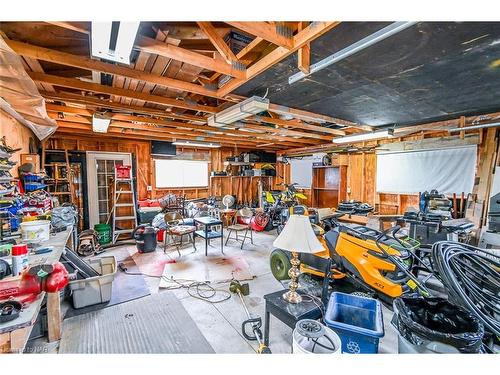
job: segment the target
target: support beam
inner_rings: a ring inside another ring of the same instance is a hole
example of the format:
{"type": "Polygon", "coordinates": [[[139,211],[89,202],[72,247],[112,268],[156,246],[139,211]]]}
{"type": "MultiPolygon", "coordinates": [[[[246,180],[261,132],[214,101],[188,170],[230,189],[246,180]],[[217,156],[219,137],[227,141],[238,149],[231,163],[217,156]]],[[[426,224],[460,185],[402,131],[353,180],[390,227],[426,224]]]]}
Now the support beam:
{"type": "MultiPolygon", "coordinates": [[[[154,129],[160,131],[187,131],[202,136],[206,136],[205,132],[210,134],[217,133],[224,133],[216,135],[218,138],[230,141],[245,142],[254,142],[274,140],[283,145],[294,147],[299,147],[305,144],[311,144],[316,145],[318,142],[301,139],[295,139],[283,137],[276,135],[257,133],[245,133],[241,131],[220,129],[181,122],[170,121],[162,119],[121,114],[111,114],[112,123],[118,121],[122,123],[127,122],[133,123],[152,124],[158,125],[158,128],[150,127],[146,129],[154,129]]],[[[91,124],[91,117],[96,112],[86,109],[53,105],[47,105],[47,110],[50,117],[56,120],[76,123],[91,124]],[[64,118],[60,118],[59,113],[65,114],[64,118]]],[[[266,128],[266,132],[274,129],[266,128]]]]}
{"type": "Polygon", "coordinates": [[[241,79],[246,79],[246,74],[245,70],[240,70],[222,60],[216,59],[170,44],[160,42],[154,39],[143,36],[138,36],[134,48],[146,52],[156,54],[203,68],[208,70],[217,72],[241,79]]]}
{"type": "Polygon", "coordinates": [[[211,22],[197,22],[198,25],[208,38],[217,50],[226,61],[229,64],[237,63],[238,59],[230,48],[219,34],[216,29],[211,22]]]}
{"type": "Polygon", "coordinates": [[[216,98],[220,98],[215,91],[200,85],[164,76],[159,76],[120,65],[112,64],[82,56],[75,55],[32,45],[8,39],[4,40],[17,54],[35,59],[73,67],[115,75],[147,82],[165,87],[197,94],[216,98]]]}
{"type": "MultiPolygon", "coordinates": [[[[256,147],[260,144],[266,143],[265,141],[258,143],[238,142],[237,140],[233,141],[221,141],[220,139],[211,137],[204,137],[203,141],[198,138],[188,135],[170,135],[166,133],[159,134],[151,131],[151,129],[145,130],[134,128],[123,128],[124,124],[112,124],[106,133],[93,133],[90,125],[59,120],[56,134],[69,134],[74,135],[79,134],[87,136],[94,136],[100,138],[107,138],[105,137],[119,138],[153,140],[162,140],[173,141],[177,139],[180,140],[191,140],[203,142],[213,142],[221,144],[223,146],[234,147],[238,147],[242,146],[251,148],[256,147]]],[[[274,148],[280,148],[279,146],[274,148]]]]}
{"type": "Polygon", "coordinates": [[[278,25],[265,22],[242,22],[224,21],[228,24],[250,34],[261,38],[279,46],[288,49],[292,49],[294,46],[294,42],[292,36],[291,29],[289,32],[290,35],[285,35],[288,29],[281,27],[281,30],[278,25]]]}
{"type": "MultiPolygon", "coordinates": [[[[306,43],[304,46],[299,49],[297,53],[298,55],[298,68],[305,74],[309,74],[310,70],[310,43],[306,43]]],[[[303,29],[307,27],[307,22],[299,22],[299,32],[303,30],[303,29]]]]}
{"type": "Polygon", "coordinates": [[[107,86],[94,83],[84,82],[76,79],[60,77],[51,75],[33,72],[28,72],[28,73],[32,79],[39,82],[43,82],[62,87],[88,91],[91,92],[100,93],[141,100],[148,102],[185,109],[209,113],[216,113],[217,111],[216,107],[206,106],[196,104],[192,104],[179,100],[135,91],[121,88],[107,86]]]}
{"type": "Polygon", "coordinates": [[[237,80],[233,79],[220,89],[218,93],[219,95],[224,96],[238,88],[248,80],[253,78],[298,50],[300,48],[337,26],[341,22],[313,22],[306,28],[293,37],[293,48],[289,49],[283,47],[279,47],[247,69],[246,74],[246,80],[237,80]]]}
{"type": "MultiPolygon", "coordinates": [[[[185,120],[199,124],[206,124],[207,122],[206,117],[187,114],[178,114],[170,112],[166,110],[125,104],[108,100],[99,99],[99,98],[87,95],[85,96],[72,93],[58,92],[54,93],[44,92],[39,93],[46,99],[50,100],[59,101],[66,103],[84,105],[87,107],[98,108],[104,108],[122,111],[132,113],[136,113],[159,116],[166,118],[185,120]]],[[[51,104],[47,104],[48,109],[51,104]]]]}
{"type": "Polygon", "coordinates": [[[333,129],[325,127],[314,125],[306,124],[296,120],[283,120],[278,118],[274,118],[261,116],[255,116],[254,119],[258,120],[258,121],[275,125],[286,128],[303,129],[310,130],[318,133],[322,133],[329,134],[337,136],[342,136],[346,134],[345,131],[337,129],[333,129]]]}
{"type": "Polygon", "coordinates": [[[87,35],[90,35],[90,31],[85,28],[74,23],[68,22],[58,22],[46,21],[46,23],[63,28],[87,35]]]}

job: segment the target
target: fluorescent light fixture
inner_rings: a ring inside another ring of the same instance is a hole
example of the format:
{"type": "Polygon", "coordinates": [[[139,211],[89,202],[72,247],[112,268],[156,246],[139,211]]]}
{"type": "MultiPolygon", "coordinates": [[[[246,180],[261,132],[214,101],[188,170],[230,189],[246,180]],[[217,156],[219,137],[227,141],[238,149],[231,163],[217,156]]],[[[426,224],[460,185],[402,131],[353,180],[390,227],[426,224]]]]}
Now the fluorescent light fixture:
{"type": "Polygon", "coordinates": [[[91,39],[92,45],[91,52],[92,56],[112,61],[129,65],[130,63],[130,57],[134,44],[140,22],[93,22],[91,24],[91,39]]]}
{"type": "Polygon", "coordinates": [[[185,140],[181,140],[177,141],[171,143],[174,145],[181,146],[193,147],[197,147],[216,148],[220,148],[221,146],[220,144],[216,143],[212,143],[196,142],[185,140]]]}
{"type": "Polygon", "coordinates": [[[92,128],[93,132],[102,133],[107,133],[108,128],[110,124],[111,119],[103,115],[103,114],[96,113],[93,115],[92,122],[92,128]]]}
{"type": "Polygon", "coordinates": [[[346,58],[379,42],[412,26],[418,22],[412,21],[399,21],[391,24],[364,38],[325,58],[310,66],[310,70],[308,74],[302,72],[298,72],[288,78],[289,84],[292,84],[322,69],[346,58]]]}
{"type": "Polygon", "coordinates": [[[386,129],[372,132],[354,134],[336,138],[333,138],[333,142],[338,144],[349,143],[354,143],[363,141],[380,139],[392,137],[394,133],[394,129],[386,129]]]}
{"type": "Polygon", "coordinates": [[[261,97],[254,96],[213,115],[208,118],[208,125],[215,127],[225,127],[236,122],[258,114],[269,109],[269,100],[261,97]]]}

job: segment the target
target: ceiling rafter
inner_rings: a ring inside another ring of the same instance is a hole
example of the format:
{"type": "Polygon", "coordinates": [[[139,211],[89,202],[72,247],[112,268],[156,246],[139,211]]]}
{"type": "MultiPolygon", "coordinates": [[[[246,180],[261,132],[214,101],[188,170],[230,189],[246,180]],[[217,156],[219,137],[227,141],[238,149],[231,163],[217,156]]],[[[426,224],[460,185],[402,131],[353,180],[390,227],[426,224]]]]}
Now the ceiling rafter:
{"type": "Polygon", "coordinates": [[[283,48],[290,49],[294,48],[294,41],[291,34],[291,30],[284,26],[270,23],[266,22],[244,22],[226,21],[224,22],[247,33],[264,39],[283,48]],[[290,35],[285,35],[288,29],[290,35]]]}
{"type": "Polygon", "coordinates": [[[230,64],[237,63],[238,59],[234,53],[218,32],[211,22],[197,22],[198,25],[208,38],[217,50],[226,61],[226,62],[230,64]]]}
{"type": "Polygon", "coordinates": [[[156,95],[151,95],[144,93],[131,90],[108,86],[94,83],[86,82],[71,78],[66,78],[34,72],[27,72],[34,81],[49,83],[56,86],[57,86],[106,94],[142,100],[153,103],[185,109],[210,113],[216,113],[216,107],[207,106],[196,104],[192,104],[185,101],[174,99],[156,95]]]}
{"type": "Polygon", "coordinates": [[[219,90],[219,94],[223,96],[230,93],[250,79],[261,73],[298,50],[298,49],[337,26],[340,22],[335,21],[333,22],[313,22],[303,30],[295,35],[293,38],[292,48],[279,47],[258,61],[246,70],[246,80],[237,79],[233,79],[221,88],[219,90]]]}
{"type": "Polygon", "coordinates": [[[73,67],[106,73],[148,82],[166,87],[198,94],[209,97],[220,98],[215,90],[212,90],[201,85],[163,76],[156,75],[145,72],[124,66],[112,64],[82,56],[74,55],[47,48],[32,45],[7,39],[6,42],[14,51],[20,55],[36,59],[73,67]]]}
{"type": "MultiPolygon", "coordinates": [[[[261,139],[268,140],[270,139],[278,141],[285,144],[293,146],[308,144],[316,145],[321,142],[305,139],[299,139],[283,137],[275,134],[276,130],[269,127],[251,127],[252,129],[261,132],[259,133],[246,133],[236,130],[219,129],[210,127],[187,123],[170,121],[163,119],[120,114],[109,114],[113,120],[117,120],[135,122],[153,123],[159,125],[172,128],[189,129],[193,129],[196,131],[209,132],[221,132],[225,134],[232,134],[236,136],[258,137],[265,137],[261,139]]],[[[56,119],[60,118],[59,114],[64,114],[77,115],[85,117],[90,117],[96,112],[90,110],[65,106],[52,105],[47,105],[47,110],[52,113],[51,117],[56,119]]],[[[296,134],[291,135],[296,136],[296,134]]]]}
{"type": "Polygon", "coordinates": [[[136,39],[136,43],[134,47],[139,50],[160,55],[206,69],[210,71],[214,71],[241,79],[246,78],[245,70],[239,69],[230,64],[228,64],[223,60],[209,57],[196,52],[179,47],[172,44],[164,43],[158,41],[144,36],[139,35],[136,39]]]}

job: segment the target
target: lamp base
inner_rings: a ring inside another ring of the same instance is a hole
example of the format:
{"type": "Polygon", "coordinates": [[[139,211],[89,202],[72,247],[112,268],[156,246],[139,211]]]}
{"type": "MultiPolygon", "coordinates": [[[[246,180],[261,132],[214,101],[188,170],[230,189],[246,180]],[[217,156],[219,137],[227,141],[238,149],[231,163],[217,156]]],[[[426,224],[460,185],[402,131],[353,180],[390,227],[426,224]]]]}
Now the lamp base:
{"type": "Polygon", "coordinates": [[[295,304],[302,302],[302,298],[300,294],[295,291],[289,291],[285,293],[282,296],[284,300],[290,303],[295,304]]]}
{"type": "Polygon", "coordinates": [[[298,257],[298,253],[292,251],[292,258],[290,261],[292,266],[288,273],[290,277],[289,290],[285,293],[283,295],[284,300],[290,303],[295,304],[302,302],[302,297],[295,291],[298,289],[299,285],[297,281],[300,274],[299,268],[300,262],[298,257]]]}

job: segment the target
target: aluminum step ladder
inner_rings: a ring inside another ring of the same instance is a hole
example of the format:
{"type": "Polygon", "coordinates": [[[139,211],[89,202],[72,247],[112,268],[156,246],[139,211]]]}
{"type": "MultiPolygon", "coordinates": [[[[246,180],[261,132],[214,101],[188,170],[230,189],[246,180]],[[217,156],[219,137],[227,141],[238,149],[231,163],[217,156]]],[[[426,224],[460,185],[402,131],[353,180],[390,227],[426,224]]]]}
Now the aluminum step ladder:
{"type": "Polygon", "coordinates": [[[137,211],[135,193],[133,184],[133,180],[132,170],[130,170],[130,178],[122,178],[118,177],[116,168],[115,167],[114,186],[113,192],[114,196],[114,203],[110,215],[113,219],[112,228],[112,242],[115,243],[122,234],[129,234],[130,236],[138,224],[137,217],[137,211]],[[130,207],[131,209],[129,213],[122,216],[117,216],[118,208],[130,207]],[[120,201],[121,196],[130,196],[130,199],[126,202],[120,201]],[[128,223],[133,223],[131,228],[123,227],[128,223]]]}

